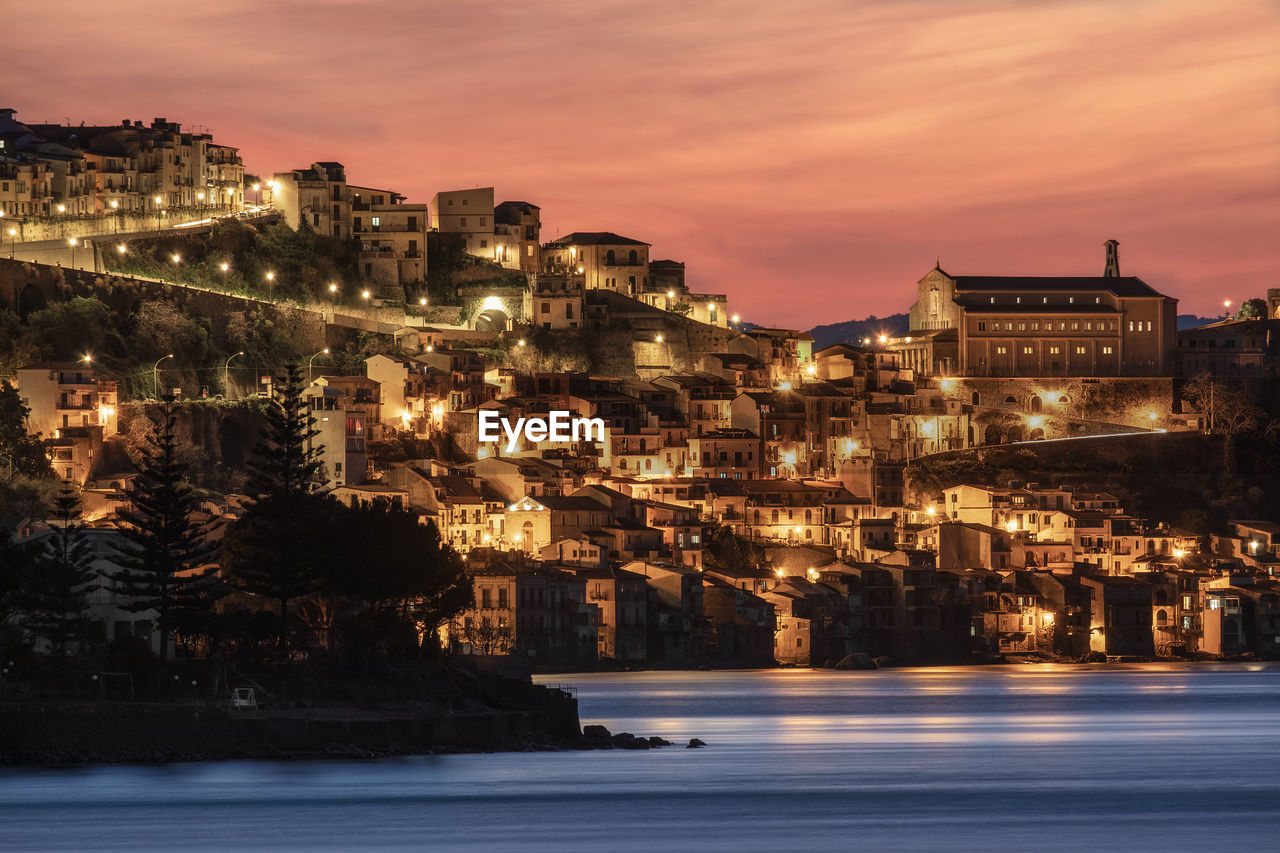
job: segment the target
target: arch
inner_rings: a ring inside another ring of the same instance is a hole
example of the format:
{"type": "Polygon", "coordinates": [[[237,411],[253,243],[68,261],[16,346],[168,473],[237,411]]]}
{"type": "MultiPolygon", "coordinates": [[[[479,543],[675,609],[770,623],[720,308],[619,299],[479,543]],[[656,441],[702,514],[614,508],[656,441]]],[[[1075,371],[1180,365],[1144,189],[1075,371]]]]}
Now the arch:
{"type": "Polygon", "coordinates": [[[1044,440],[1045,436],[1044,430],[1041,428],[1035,428],[1030,432],[1029,439],[1030,441],[1044,440]]]}
{"type": "Polygon", "coordinates": [[[813,539],[813,532],[811,528],[806,528],[804,532],[805,539],[813,539]]]}
{"type": "Polygon", "coordinates": [[[606,253],[605,263],[609,266],[613,266],[616,265],[616,259],[615,250],[609,249],[606,253]]]}
{"type": "Polygon", "coordinates": [[[27,284],[20,292],[17,306],[19,315],[24,316],[34,311],[43,309],[48,306],[44,292],[33,284],[27,284]]]}
{"type": "Polygon", "coordinates": [[[1167,605],[1169,602],[1168,592],[1165,588],[1161,587],[1156,589],[1155,594],[1155,603],[1158,605],[1167,605]]]}
{"type": "Polygon", "coordinates": [[[510,326],[510,317],[505,311],[499,308],[492,308],[476,313],[474,327],[478,331],[506,331],[510,326]]]}
{"type": "Polygon", "coordinates": [[[761,512],[757,508],[754,512],[754,525],[760,525],[761,521],[761,512]]]}
{"type": "Polygon", "coordinates": [[[975,443],[975,433],[974,429],[971,424],[967,429],[968,446],[972,447],[975,443]]]}
{"type": "Polygon", "coordinates": [[[1043,407],[1041,398],[1037,395],[1033,395],[1030,400],[1030,410],[1034,413],[1040,413],[1043,407]]]}
{"type": "Polygon", "coordinates": [[[1157,611],[1156,618],[1156,622],[1157,626],[1164,626],[1168,624],[1168,612],[1162,609],[1157,611]]]}
{"type": "Polygon", "coordinates": [[[805,510],[804,521],[806,525],[812,524],[812,512],[809,508],[805,510]]]}
{"type": "Polygon", "coordinates": [[[1060,405],[1066,405],[1070,404],[1071,400],[1069,396],[1065,394],[1060,394],[1056,402],[1060,405]]]}
{"type": "Polygon", "coordinates": [[[1002,439],[999,426],[992,424],[987,426],[984,432],[984,439],[983,444],[990,445],[1000,444],[1002,439]]]}
{"type": "Polygon", "coordinates": [[[971,404],[976,406],[981,404],[981,398],[979,392],[975,391],[971,395],[971,404]]]}
{"type": "Polygon", "coordinates": [[[1004,399],[1004,405],[1016,405],[1017,401],[1016,397],[1012,395],[1007,395],[1004,399]]]}
{"type": "Polygon", "coordinates": [[[1025,434],[1022,427],[1019,425],[1013,425],[1008,428],[1007,434],[1009,442],[1019,442],[1025,440],[1025,434]]]}
{"type": "Polygon", "coordinates": [[[771,523],[775,525],[779,522],[779,511],[775,508],[771,513],[771,523]]]}
{"type": "Polygon", "coordinates": [[[633,266],[638,264],[638,255],[636,250],[633,249],[629,251],[628,260],[628,264],[633,266]]]}

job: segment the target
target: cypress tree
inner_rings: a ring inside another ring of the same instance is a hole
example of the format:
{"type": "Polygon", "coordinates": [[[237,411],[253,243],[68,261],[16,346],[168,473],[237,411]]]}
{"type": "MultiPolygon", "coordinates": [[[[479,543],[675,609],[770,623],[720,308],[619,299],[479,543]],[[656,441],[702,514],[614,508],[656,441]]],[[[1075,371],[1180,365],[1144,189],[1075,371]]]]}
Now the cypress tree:
{"type": "Polygon", "coordinates": [[[177,459],[176,410],[171,397],[166,398],[162,407],[160,428],[144,453],[138,474],[126,492],[131,508],[120,513],[125,544],[118,546],[120,570],[112,574],[118,590],[128,598],[125,608],[133,612],[156,611],[162,669],[167,662],[169,632],[178,621],[189,622],[211,606],[209,591],[215,576],[208,564],[213,549],[206,541],[206,529],[193,518],[201,503],[188,481],[188,467],[177,459]]]}

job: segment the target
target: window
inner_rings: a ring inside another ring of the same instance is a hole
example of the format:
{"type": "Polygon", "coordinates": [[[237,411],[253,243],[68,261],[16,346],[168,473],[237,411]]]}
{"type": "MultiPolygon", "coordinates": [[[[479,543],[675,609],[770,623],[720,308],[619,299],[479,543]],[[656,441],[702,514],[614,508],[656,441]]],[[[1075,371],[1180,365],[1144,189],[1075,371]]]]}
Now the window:
{"type": "Polygon", "coordinates": [[[479,225],[482,227],[485,227],[487,223],[487,217],[480,217],[479,225]]]}
{"type": "Polygon", "coordinates": [[[1003,355],[1007,353],[1007,347],[1003,346],[998,346],[996,349],[997,354],[1003,355]]]}
{"type": "Polygon", "coordinates": [[[460,217],[460,221],[459,223],[461,227],[466,227],[467,225],[467,219],[464,215],[464,217],[460,217]]]}
{"type": "Polygon", "coordinates": [[[1038,331],[1040,327],[1038,321],[1033,321],[1031,324],[1031,331],[1038,331]]]}
{"type": "Polygon", "coordinates": [[[1027,324],[1024,322],[1018,322],[1018,331],[1027,331],[1027,324]]]}
{"type": "Polygon", "coordinates": [[[1105,355],[1113,355],[1113,346],[1102,346],[1102,353],[1105,355]]]}
{"type": "Polygon", "coordinates": [[[370,219],[372,227],[376,228],[380,226],[380,217],[375,216],[370,219]]]}
{"type": "Polygon", "coordinates": [[[1134,321],[1130,321],[1129,324],[1129,331],[1131,332],[1135,331],[1134,325],[1135,327],[1134,321]]]}
{"type": "Polygon", "coordinates": [[[1005,330],[1007,331],[1011,331],[1013,330],[1013,326],[1012,322],[1006,322],[1005,325],[1005,330]]]}
{"type": "Polygon", "coordinates": [[[1077,355],[1082,355],[1086,354],[1086,348],[1083,346],[1078,346],[1074,349],[1077,355]]]}
{"type": "Polygon", "coordinates": [[[978,331],[986,331],[986,325],[985,321],[978,321],[978,331]]]}
{"type": "Polygon", "coordinates": [[[1051,355],[1060,355],[1060,347],[1056,346],[1052,346],[1048,349],[1051,355]]]}
{"type": "Polygon", "coordinates": [[[1033,347],[1028,346],[1024,346],[1022,351],[1024,355],[1029,355],[1033,354],[1033,347]]]}
{"type": "Polygon", "coordinates": [[[1079,321],[1071,321],[1071,331],[1079,331],[1079,321]]]}

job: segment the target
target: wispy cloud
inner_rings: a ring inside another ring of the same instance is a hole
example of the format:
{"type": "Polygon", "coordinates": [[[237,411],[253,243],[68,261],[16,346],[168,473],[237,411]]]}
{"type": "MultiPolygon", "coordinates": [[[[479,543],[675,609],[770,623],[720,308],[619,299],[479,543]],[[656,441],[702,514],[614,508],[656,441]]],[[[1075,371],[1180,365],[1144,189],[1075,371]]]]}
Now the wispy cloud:
{"type": "Polygon", "coordinates": [[[1124,268],[1183,299],[1183,310],[1209,310],[1224,289],[1249,297],[1276,273],[1280,175],[1280,10],[1265,0],[1209,4],[1186,0],[1060,0],[1043,3],[808,0],[786,4],[643,2],[466,3],[322,2],[172,4],[119,0],[60,17],[55,36],[32,5],[10,10],[7,65],[26,71],[13,104],[27,118],[108,121],[157,115],[207,127],[242,148],[250,167],[264,173],[337,158],[359,182],[394,186],[420,200],[441,188],[493,183],[501,195],[540,202],[550,232],[603,227],[648,239],[658,256],[683,258],[697,287],[729,292],[742,313],[798,324],[901,309],[912,300],[911,285],[938,255],[961,272],[1080,273],[1099,268],[1101,240],[1121,239],[1124,268]]]}

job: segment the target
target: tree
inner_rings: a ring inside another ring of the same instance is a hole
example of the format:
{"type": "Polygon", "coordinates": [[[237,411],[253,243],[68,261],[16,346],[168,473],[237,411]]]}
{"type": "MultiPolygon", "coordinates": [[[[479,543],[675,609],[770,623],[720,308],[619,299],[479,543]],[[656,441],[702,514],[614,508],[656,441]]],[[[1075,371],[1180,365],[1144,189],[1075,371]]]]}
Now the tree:
{"type": "Polygon", "coordinates": [[[1246,391],[1237,384],[1221,381],[1208,373],[1202,373],[1187,382],[1183,392],[1186,397],[1204,417],[1206,432],[1224,435],[1223,452],[1224,475],[1230,476],[1235,473],[1235,441],[1237,436],[1257,431],[1266,424],[1266,412],[1255,404],[1246,391]]]}
{"type": "Polygon", "coordinates": [[[415,512],[384,501],[357,507],[341,507],[340,522],[343,535],[336,543],[343,551],[335,563],[329,595],[355,605],[374,622],[389,626],[396,621],[409,622],[418,638],[434,634],[440,626],[472,604],[472,587],[465,573],[463,561],[455,550],[442,541],[435,523],[421,524],[415,512]],[[376,551],[371,553],[370,544],[376,544],[376,551]]]}
{"type": "Polygon", "coordinates": [[[28,432],[26,424],[30,411],[23,401],[17,389],[6,380],[0,384],[0,474],[10,483],[18,476],[30,478],[46,478],[52,476],[52,469],[39,433],[33,435],[28,432]]]}
{"type": "Polygon", "coordinates": [[[144,452],[139,472],[126,492],[131,508],[120,513],[125,544],[118,546],[120,569],[111,576],[126,599],[125,608],[133,612],[156,611],[162,669],[167,662],[170,630],[178,622],[189,625],[209,608],[209,590],[216,578],[208,566],[212,548],[206,539],[207,530],[194,519],[201,503],[188,481],[189,470],[178,458],[175,406],[169,396],[162,406],[160,427],[144,452]]]}
{"type": "Polygon", "coordinates": [[[1237,320],[1265,318],[1267,313],[1267,301],[1261,298],[1251,298],[1242,303],[1235,318],[1237,320]]]}
{"type": "Polygon", "coordinates": [[[26,627],[34,634],[47,640],[59,655],[64,654],[68,642],[84,636],[89,621],[86,615],[88,594],[97,588],[99,575],[93,564],[94,556],[80,519],[80,499],[68,480],[59,492],[51,518],[53,532],[44,542],[44,549],[28,586],[26,627]]]}
{"type": "Polygon", "coordinates": [[[224,565],[234,584],[245,593],[275,600],[280,618],[279,646],[288,648],[290,603],[317,590],[324,575],[335,529],[332,522],[335,502],[317,491],[322,446],[312,444],[317,433],[303,391],[301,370],[291,363],[277,382],[275,399],[266,416],[267,424],[256,447],[247,486],[253,502],[228,533],[223,545],[224,565]]]}
{"type": "Polygon", "coordinates": [[[288,364],[282,377],[277,380],[274,399],[266,414],[266,426],[255,449],[247,486],[250,495],[256,500],[271,496],[295,496],[310,493],[316,489],[323,446],[312,444],[318,434],[309,411],[309,404],[303,393],[302,372],[297,364],[288,364]]]}
{"type": "Polygon", "coordinates": [[[703,540],[707,565],[714,568],[735,568],[760,566],[764,556],[761,546],[735,533],[728,525],[713,523],[704,528],[703,540]]]}
{"type": "Polygon", "coordinates": [[[0,525],[0,633],[24,610],[28,583],[40,554],[38,546],[16,540],[13,529],[6,525],[0,525]]]}

